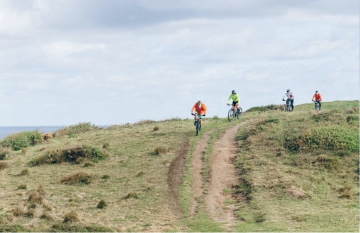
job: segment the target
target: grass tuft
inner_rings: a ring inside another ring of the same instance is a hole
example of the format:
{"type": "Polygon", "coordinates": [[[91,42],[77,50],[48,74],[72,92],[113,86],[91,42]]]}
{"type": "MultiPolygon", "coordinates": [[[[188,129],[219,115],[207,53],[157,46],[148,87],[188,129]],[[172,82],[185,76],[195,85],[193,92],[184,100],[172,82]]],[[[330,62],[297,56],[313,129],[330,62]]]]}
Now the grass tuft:
{"type": "Polygon", "coordinates": [[[166,153],[167,150],[165,150],[167,149],[161,146],[159,146],[155,148],[154,151],[155,155],[158,155],[166,153]]]}
{"type": "Polygon", "coordinates": [[[107,205],[105,201],[103,200],[102,200],[98,203],[97,208],[102,209],[106,207],[107,205]]]}
{"type": "Polygon", "coordinates": [[[78,213],[75,211],[73,210],[65,214],[63,222],[66,223],[70,223],[79,222],[79,220],[78,213]]]}
{"type": "Polygon", "coordinates": [[[9,150],[8,150],[4,148],[0,148],[0,160],[4,160],[5,158],[9,156],[9,150]]]}
{"type": "Polygon", "coordinates": [[[68,184],[68,185],[81,184],[90,184],[92,179],[92,177],[86,173],[82,172],[79,172],[77,173],[65,176],[61,179],[61,183],[68,184]]]}
{"type": "Polygon", "coordinates": [[[97,130],[102,128],[97,127],[89,122],[85,122],[83,123],[79,123],[75,125],[64,127],[54,132],[53,135],[56,137],[58,137],[66,135],[73,137],[77,134],[87,132],[97,130]]]}
{"type": "Polygon", "coordinates": [[[7,162],[0,161],[0,170],[2,170],[8,167],[9,166],[7,162]]]}
{"type": "Polygon", "coordinates": [[[27,169],[23,169],[20,173],[20,174],[18,175],[23,176],[29,175],[29,170],[27,169]]]}
{"type": "Polygon", "coordinates": [[[27,185],[26,184],[22,184],[18,186],[18,189],[27,189],[27,185]]]}

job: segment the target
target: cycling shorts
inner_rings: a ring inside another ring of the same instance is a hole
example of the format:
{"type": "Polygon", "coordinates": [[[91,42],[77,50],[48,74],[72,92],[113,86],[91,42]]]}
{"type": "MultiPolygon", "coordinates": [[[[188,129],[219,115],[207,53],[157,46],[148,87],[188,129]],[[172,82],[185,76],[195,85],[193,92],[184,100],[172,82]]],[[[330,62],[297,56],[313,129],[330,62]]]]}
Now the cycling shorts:
{"type": "Polygon", "coordinates": [[[237,101],[233,101],[232,106],[237,106],[235,105],[239,102],[237,101]]]}

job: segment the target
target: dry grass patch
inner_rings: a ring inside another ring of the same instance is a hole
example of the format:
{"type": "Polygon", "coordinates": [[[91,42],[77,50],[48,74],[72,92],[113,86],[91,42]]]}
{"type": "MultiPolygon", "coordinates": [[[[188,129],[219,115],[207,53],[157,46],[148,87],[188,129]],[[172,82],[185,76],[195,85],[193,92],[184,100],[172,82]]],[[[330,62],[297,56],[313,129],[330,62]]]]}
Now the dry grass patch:
{"type": "Polygon", "coordinates": [[[155,148],[154,151],[155,155],[158,155],[163,154],[167,152],[167,149],[165,147],[159,146],[155,148]]]}
{"type": "Polygon", "coordinates": [[[79,172],[77,173],[65,176],[61,179],[61,183],[68,184],[68,185],[81,184],[90,184],[92,179],[92,176],[84,172],[79,172]]]}
{"type": "Polygon", "coordinates": [[[79,222],[79,220],[78,213],[75,211],[73,210],[65,214],[63,222],[66,223],[70,223],[79,222]]]}
{"type": "Polygon", "coordinates": [[[306,197],[305,191],[300,187],[292,186],[291,187],[286,189],[286,193],[287,193],[296,198],[302,199],[306,197]]]}
{"type": "Polygon", "coordinates": [[[4,148],[0,148],[0,160],[4,160],[5,158],[9,156],[10,152],[9,150],[4,148]]]}
{"type": "Polygon", "coordinates": [[[0,161],[0,170],[2,170],[8,167],[9,166],[7,162],[0,161]]]}
{"type": "Polygon", "coordinates": [[[29,170],[27,169],[23,169],[20,173],[20,174],[18,175],[23,176],[29,175],[29,170]]]}

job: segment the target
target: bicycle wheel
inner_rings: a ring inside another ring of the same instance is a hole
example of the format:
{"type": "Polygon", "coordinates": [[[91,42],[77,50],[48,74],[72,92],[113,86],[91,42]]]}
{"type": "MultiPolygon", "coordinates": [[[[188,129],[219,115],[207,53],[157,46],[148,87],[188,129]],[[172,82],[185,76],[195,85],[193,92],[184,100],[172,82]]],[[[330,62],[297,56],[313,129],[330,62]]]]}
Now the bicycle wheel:
{"type": "Polygon", "coordinates": [[[228,120],[231,122],[234,118],[234,114],[232,109],[230,109],[228,113],[228,120]]]}
{"type": "Polygon", "coordinates": [[[239,106],[238,111],[236,115],[237,118],[239,119],[239,118],[242,113],[242,108],[240,107],[239,106]]]}
{"type": "Polygon", "coordinates": [[[198,121],[196,123],[196,127],[195,125],[196,129],[196,136],[198,136],[199,129],[200,125],[198,121]]]}

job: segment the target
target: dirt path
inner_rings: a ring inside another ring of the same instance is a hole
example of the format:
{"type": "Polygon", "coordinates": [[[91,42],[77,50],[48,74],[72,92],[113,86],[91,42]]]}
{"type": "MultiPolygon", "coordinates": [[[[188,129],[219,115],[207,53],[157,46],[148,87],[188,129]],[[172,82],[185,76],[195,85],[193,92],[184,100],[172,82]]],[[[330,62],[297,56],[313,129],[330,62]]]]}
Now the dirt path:
{"type": "Polygon", "coordinates": [[[235,218],[234,213],[235,207],[234,202],[231,198],[231,192],[232,186],[238,184],[240,178],[236,170],[234,161],[237,151],[236,142],[235,138],[239,127],[246,123],[243,122],[226,131],[221,138],[216,141],[213,146],[213,151],[211,155],[210,166],[210,181],[207,187],[208,193],[205,200],[208,211],[212,219],[217,222],[223,222],[229,232],[235,224],[235,218]]]}
{"type": "Polygon", "coordinates": [[[201,139],[196,146],[192,156],[191,162],[192,166],[191,165],[190,174],[191,174],[193,183],[192,184],[193,195],[191,199],[190,216],[194,216],[198,203],[198,199],[203,195],[203,181],[201,172],[202,170],[204,153],[207,146],[210,138],[209,134],[213,132],[215,130],[211,130],[203,134],[202,138],[201,139]]]}

